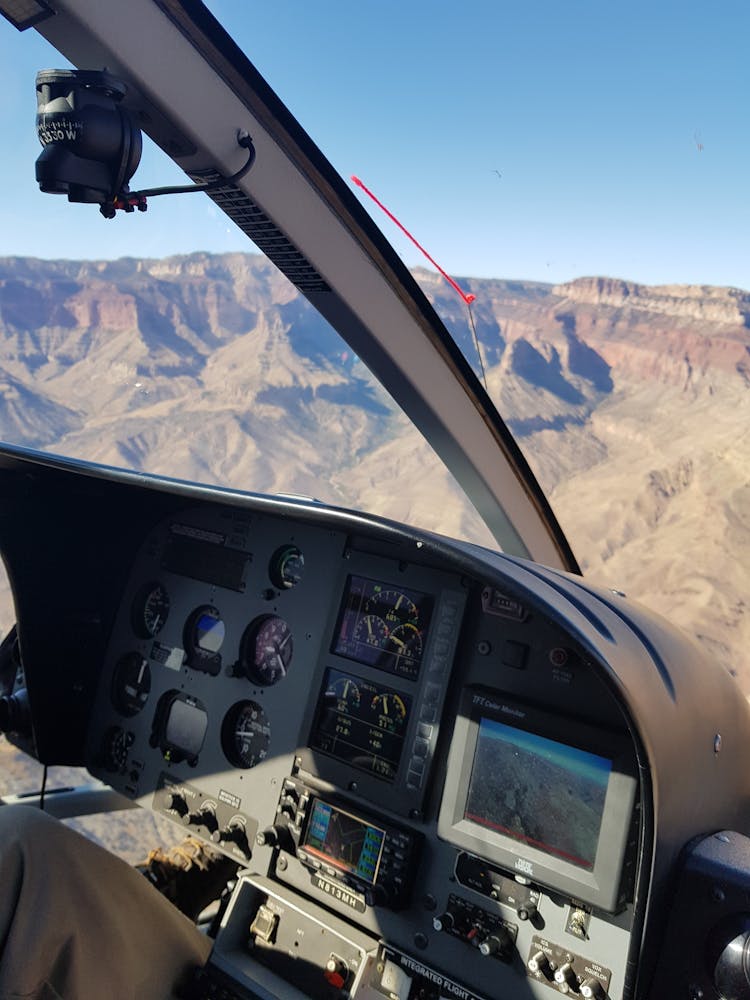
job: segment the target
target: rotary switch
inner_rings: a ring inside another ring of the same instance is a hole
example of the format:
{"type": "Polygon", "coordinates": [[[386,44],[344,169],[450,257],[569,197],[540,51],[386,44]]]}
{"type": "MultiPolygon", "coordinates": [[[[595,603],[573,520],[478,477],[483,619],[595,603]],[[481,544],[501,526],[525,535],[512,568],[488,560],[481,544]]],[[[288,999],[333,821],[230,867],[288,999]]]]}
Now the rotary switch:
{"type": "Polygon", "coordinates": [[[578,978],[570,962],[566,962],[557,969],[554,974],[554,978],[555,982],[562,986],[564,985],[571,989],[578,989],[578,978]]]}
{"type": "Polygon", "coordinates": [[[552,974],[552,967],[548,956],[542,950],[538,950],[528,959],[527,968],[533,973],[539,973],[549,978],[552,974]]]}
{"type": "Polygon", "coordinates": [[[450,911],[446,911],[438,916],[434,917],[432,922],[434,930],[440,932],[444,931],[449,932],[455,927],[455,919],[453,915],[450,911]]]}
{"type": "Polygon", "coordinates": [[[189,810],[185,797],[180,793],[171,792],[170,797],[169,804],[167,808],[171,811],[175,812],[180,818],[184,818],[188,814],[189,810]]]}
{"type": "Polygon", "coordinates": [[[203,806],[198,810],[189,814],[184,821],[191,825],[203,826],[212,834],[218,830],[218,821],[215,809],[211,806],[203,806]]]}

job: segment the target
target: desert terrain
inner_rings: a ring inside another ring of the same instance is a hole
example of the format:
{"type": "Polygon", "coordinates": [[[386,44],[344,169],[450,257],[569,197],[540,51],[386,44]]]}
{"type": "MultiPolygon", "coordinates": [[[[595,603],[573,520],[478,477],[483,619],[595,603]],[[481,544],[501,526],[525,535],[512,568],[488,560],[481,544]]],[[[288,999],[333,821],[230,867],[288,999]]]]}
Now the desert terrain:
{"type": "MultiPolygon", "coordinates": [[[[373,512],[492,546],[492,539],[448,472],[350,350],[266,258],[252,254],[197,254],[160,260],[60,261],[12,258],[0,259],[0,440],[110,464],[262,492],[294,492],[373,512]]],[[[683,626],[750,693],[748,570],[750,563],[750,294],[739,289],[692,286],[647,287],[612,278],[584,278],[565,284],[461,278],[477,299],[472,307],[489,391],[542,483],[588,579],[619,589],[683,626]]],[[[414,274],[471,362],[479,370],[466,307],[438,275],[419,269],[414,274]]],[[[0,623],[6,629],[13,621],[12,599],[4,582],[0,623]]]]}

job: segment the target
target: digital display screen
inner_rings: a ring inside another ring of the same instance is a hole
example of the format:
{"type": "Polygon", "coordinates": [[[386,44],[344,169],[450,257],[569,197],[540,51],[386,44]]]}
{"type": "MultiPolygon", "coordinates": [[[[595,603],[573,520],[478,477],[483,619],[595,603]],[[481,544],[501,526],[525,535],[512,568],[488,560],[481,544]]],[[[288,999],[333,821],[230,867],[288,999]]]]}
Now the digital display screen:
{"type": "Polygon", "coordinates": [[[610,759],[513,727],[492,719],[481,717],[464,814],[465,820],[534,847],[550,855],[590,871],[594,867],[612,763],[610,759]]]}
{"type": "Polygon", "coordinates": [[[418,677],[434,602],[433,596],[355,576],[349,576],[331,652],[412,680],[418,677]]]}
{"type": "Polygon", "coordinates": [[[164,737],[169,746],[191,757],[197,757],[203,745],[208,723],[208,718],[204,710],[177,697],[170,706],[164,730],[164,737]]]}
{"type": "Polygon", "coordinates": [[[384,831],[321,800],[316,800],[310,818],[304,844],[309,852],[339,868],[355,875],[364,881],[374,885],[377,876],[385,835],[384,831]]]}
{"type": "Polygon", "coordinates": [[[394,781],[398,770],[411,708],[411,699],[406,695],[335,669],[328,669],[325,674],[309,744],[312,749],[322,751],[356,768],[369,772],[386,781],[394,781]]]}

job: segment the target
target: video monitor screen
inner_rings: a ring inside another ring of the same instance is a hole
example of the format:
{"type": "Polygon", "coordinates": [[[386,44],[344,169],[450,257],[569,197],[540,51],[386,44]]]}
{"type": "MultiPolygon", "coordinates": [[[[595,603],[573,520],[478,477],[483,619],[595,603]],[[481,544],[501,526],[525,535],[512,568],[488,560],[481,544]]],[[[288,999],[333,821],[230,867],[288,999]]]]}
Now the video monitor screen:
{"type": "Polygon", "coordinates": [[[434,601],[432,596],[408,589],[351,575],[348,579],[332,649],[334,653],[412,680],[417,679],[427,639],[434,601]]]}
{"type": "Polygon", "coordinates": [[[479,729],[464,813],[465,820],[534,847],[550,855],[590,871],[594,867],[612,763],[609,759],[503,723],[483,716],[479,722],[479,729]]]}
{"type": "Polygon", "coordinates": [[[328,668],[319,697],[309,745],[312,749],[322,751],[356,768],[368,772],[385,781],[393,781],[398,771],[411,709],[411,700],[407,695],[338,670],[328,668]]]}
{"type": "Polygon", "coordinates": [[[375,884],[385,837],[384,831],[321,800],[315,800],[305,837],[304,846],[309,852],[339,868],[352,873],[369,884],[375,884]]]}

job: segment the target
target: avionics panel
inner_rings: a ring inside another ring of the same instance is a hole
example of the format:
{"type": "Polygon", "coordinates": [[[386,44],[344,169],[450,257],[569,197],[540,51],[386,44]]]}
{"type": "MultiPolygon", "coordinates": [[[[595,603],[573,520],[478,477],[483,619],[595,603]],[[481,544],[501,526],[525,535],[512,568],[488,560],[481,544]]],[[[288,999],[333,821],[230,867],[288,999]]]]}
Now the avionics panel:
{"type": "Polygon", "coordinates": [[[375,883],[380,864],[385,837],[384,830],[364,820],[321,799],[315,799],[312,808],[303,843],[304,849],[316,858],[371,885],[375,883]]]}
{"type": "Polygon", "coordinates": [[[501,694],[469,688],[464,691],[454,733],[438,827],[438,836],[473,854],[572,897],[611,912],[617,910],[636,792],[636,780],[626,738],[505,699],[501,694]]]}
{"type": "Polygon", "coordinates": [[[371,805],[419,819],[428,790],[446,692],[462,622],[467,594],[457,576],[429,567],[395,561],[351,548],[345,553],[347,561],[328,626],[328,640],[310,684],[311,692],[298,753],[302,774],[349,793],[371,805]]]}

